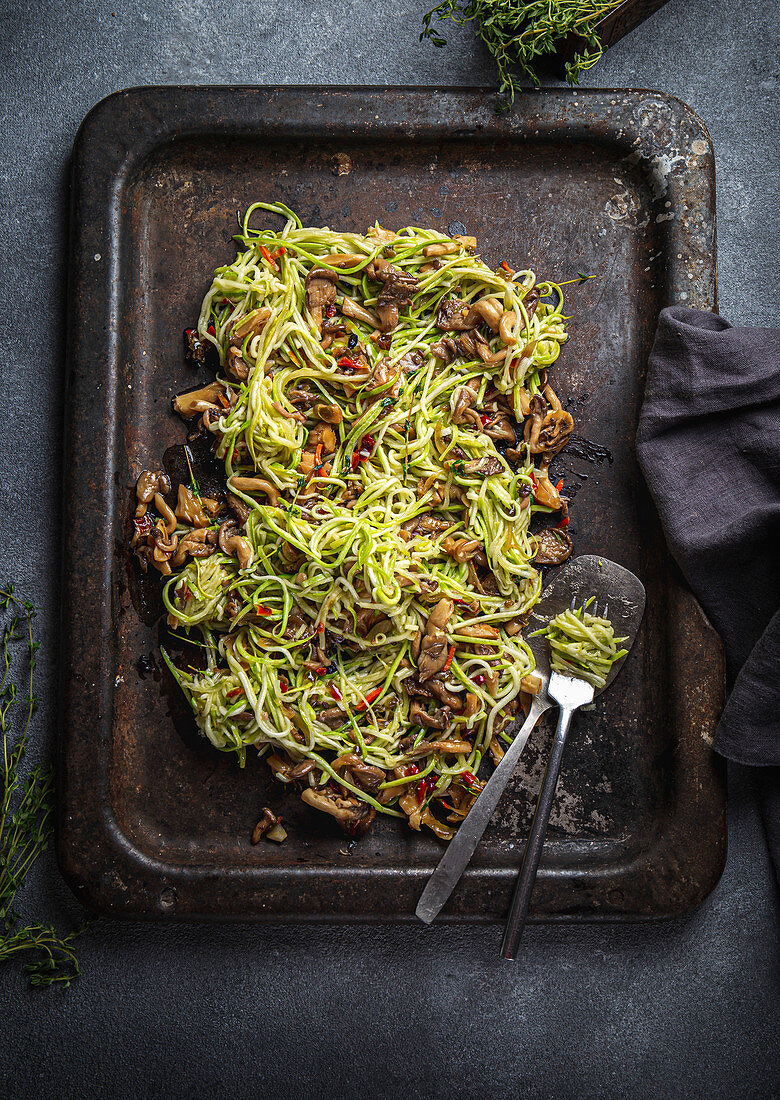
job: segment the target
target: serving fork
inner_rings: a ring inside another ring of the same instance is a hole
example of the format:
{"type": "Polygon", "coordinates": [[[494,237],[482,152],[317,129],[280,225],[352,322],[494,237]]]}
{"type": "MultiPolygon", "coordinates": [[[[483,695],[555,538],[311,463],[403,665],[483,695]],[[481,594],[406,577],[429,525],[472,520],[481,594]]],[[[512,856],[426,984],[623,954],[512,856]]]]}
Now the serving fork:
{"type": "Polygon", "coordinates": [[[528,636],[565,610],[579,606],[594,596],[596,605],[607,609],[616,635],[626,637],[621,647],[630,651],[641,621],[645,604],[645,591],[641,583],[629,570],[601,556],[583,555],[568,561],[560,568],[530,615],[527,639],[535,659],[535,674],[540,678],[541,688],[534,697],[528,716],[442,857],[422,893],[415,914],[426,923],[431,923],[442,909],[464,872],[497,806],[531,732],[544,712],[554,706],[561,706],[559,721],[512,906],[502,949],[505,958],[514,958],[507,951],[515,951],[525,922],[560,770],[567,735],[574,710],[592,700],[612,683],[626,658],[619,659],[612,667],[603,688],[596,691],[586,682],[551,671],[547,638],[528,636]]]}

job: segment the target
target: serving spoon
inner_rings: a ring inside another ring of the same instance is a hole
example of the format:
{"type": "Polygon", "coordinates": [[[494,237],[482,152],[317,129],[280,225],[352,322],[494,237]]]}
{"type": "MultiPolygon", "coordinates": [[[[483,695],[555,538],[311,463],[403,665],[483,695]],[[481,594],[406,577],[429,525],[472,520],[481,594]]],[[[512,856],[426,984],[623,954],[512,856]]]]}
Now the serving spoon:
{"type": "MultiPolygon", "coordinates": [[[[429,925],[442,909],[469,863],[533,729],[544,712],[560,702],[549,691],[551,674],[548,643],[544,636],[531,637],[525,636],[536,660],[535,674],[541,679],[541,688],[533,700],[528,716],[442,857],[422,893],[415,914],[429,925]]],[[[568,608],[579,606],[592,596],[601,607],[608,606],[616,636],[627,636],[621,647],[629,650],[634,640],[644,611],[645,591],[640,581],[627,569],[603,557],[584,555],[565,562],[545,591],[529,617],[528,634],[547,625],[550,620],[568,608]]],[[[571,714],[563,734],[554,771],[548,766],[542,791],[551,784],[546,818],[537,811],[541,836],[536,838],[538,852],[533,852],[536,862],[531,875],[531,863],[520,872],[530,876],[532,889],[559,771],[571,714]]],[[[604,688],[611,684],[626,657],[613,664],[604,688]]],[[[523,902],[526,914],[531,889],[523,902]]],[[[557,734],[551,757],[552,764],[558,740],[557,734]]],[[[525,918],[523,914],[518,926],[521,932],[525,918]]],[[[516,931],[519,913],[514,911],[516,931]]]]}

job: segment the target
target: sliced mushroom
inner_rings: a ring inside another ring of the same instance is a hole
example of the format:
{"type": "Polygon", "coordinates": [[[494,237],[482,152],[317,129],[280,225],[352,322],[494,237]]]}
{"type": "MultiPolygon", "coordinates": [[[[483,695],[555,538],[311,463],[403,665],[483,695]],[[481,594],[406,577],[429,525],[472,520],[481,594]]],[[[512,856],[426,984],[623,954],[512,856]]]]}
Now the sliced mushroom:
{"type": "Polygon", "coordinates": [[[487,297],[479,300],[471,305],[466,317],[467,327],[473,327],[483,322],[487,324],[494,333],[499,333],[501,319],[504,311],[500,303],[494,298],[487,297]]]}
{"type": "Polygon", "coordinates": [[[280,824],[281,819],[274,814],[268,807],[264,807],[262,811],[262,816],[255,826],[251,836],[251,843],[254,845],[258,844],[261,838],[272,828],[280,824]]]}
{"type": "Polygon", "coordinates": [[[476,400],[477,395],[471,387],[467,386],[463,386],[454,392],[454,404],[452,410],[452,421],[456,424],[460,424],[464,422],[464,413],[473,405],[476,400]]]}
{"type": "Polygon", "coordinates": [[[430,345],[429,351],[437,357],[442,359],[446,364],[450,364],[456,357],[460,351],[457,341],[450,337],[445,337],[440,340],[430,345]]]}
{"type": "Polygon", "coordinates": [[[557,565],[568,559],[573,551],[573,543],[571,538],[565,530],[550,527],[536,533],[534,537],[538,548],[533,560],[536,565],[557,565]]]}
{"type": "Polygon", "coordinates": [[[226,356],[226,373],[237,380],[244,381],[248,378],[249,372],[249,366],[242,357],[240,349],[230,346],[227,351],[226,356]]]}
{"type": "Polygon", "coordinates": [[[301,795],[302,800],[310,806],[333,816],[339,824],[349,835],[356,836],[362,835],[367,829],[373,820],[375,813],[374,808],[355,798],[343,798],[325,789],[306,788],[301,795]]]}
{"type": "Polygon", "coordinates": [[[463,707],[463,699],[458,695],[448,690],[444,682],[443,674],[441,674],[431,677],[426,681],[426,686],[434,696],[438,698],[441,703],[455,711],[460,712],[463,707]]]}
{"type": "Polygon", "coordinates": [[[439,304],[436,317],[436,325],[440,330],[447,331],[464,332],[474,327],[467,319],[470,309],[468,303],[456,298],[448,298],[442,300],[439,304]]]}
{"type": "Polygon", "coordinates": [[[466,474],[470,474],[477,473],[484,477],[491,476],[504,471],[505,467],[499,458],[492,456],[482,456],[481,458],[475,459],[465,463],[464,468],[466,474]]]}
{"type": "MultiPolygon", "coordinates": [[[[412,304],[414,295],[419,288],[419,280],[414,276],[383,261],[382,266],[376,271],[377,277],[385,284],[377,300],[376,310],[380,320],[382,331],[386,333],[394,330],[398,322],[399,310],[401,306],[412,304]]],[[[378,259],[374,264],[375,270],[378,266],[378,259]]]]}
{"type": "Polygon", "coordinates": [[[202,388],[178,395],[173,400],[173,410],[185,419],[191,419],[201,413],[208,411],[223,411],[224,407],[219,398],[226,399],[225,385],[215,381],[202,388]]]}
{"type": "Polygon", "coordinates": [[[466,539],[468,538],[454,539],[448,537],[442,543],[442,550],[456,561],[460,563],[464,563],[474,557],[479,551],[483,549],[481,541],[477,539],[466,539]]]}
{"type": "Polygon", "coordinates": [[[314,406],[313,413],[319,420],[329,425],[337,425],[341,423],[343,419],[343,413],[339,406],[335,404],[330,404],[320,403],[314,406]]]}
{"type": "Polygon", "coordinates": [[[385,781],[387,777],[385,771],[378,767],[366,764],[361,758],[354,753],[341,754],[331,765],[337,772],[343,767],[347,767],[351,775],[367,790],[375,790],[379,784],[385,781]]]}
{"type": "Polygon", "coordinates": [[[234,521],[230,520],[222,524],[219,529],[218,543],[221,550],[228,556],[234,556],[238,558],[240,568],[244,569],[250,564],[252,556],[252,548],[247,539],[240,535],[234,521]]]}
{"type": "Polygon", "coordinates": [[[448,646],[444,630],[454,609],[454,604],[450,599],[444,598],[439,600],[428,616],[425,631],[421,641],[419,658],[417,662],[420,679],[424,681],[442,670],[447,662],[448,646]]]}
{"type": "Polygon", "coordinates": [[[332,454],[336,448],[336,436],[332,426],[329,424],[320,422],[316,424],[310,429],[306,445],[307,450],[315,449],[322,444],[323,453],[332,454]]]}
{"type": "Polygon", "coordinates": [[[207,514],[207,509],[213,516],[219,508],[218,502],[210,498],[197,498],[187,486],[180,484],[178,490],[178,497],[175,512],[176,517],[184,523],[197,528],[209,527],[212,521],[211,516],[207,514]]]}
{"type": "Polygon", "coordinates": [[[259,336],[273,312],[267,307],[260,307],[234,323],[231,334],[231,344],[236,347],[236,342],[243,343],[247,336],[259,336]]]}
{"type": "Polygon", "coordinates": [[[494,418],[491,422],[482,428],[483,433],[495,441],[504,440],[508,442],[517,443],[517,437],[511,418],[506,413],[501,413],[494,418]]]}
{"type": "Polygon", "coordinates": [[[263,493],[268,497],[272,506],[278,506],[280,495],[279,490],[267,480],[253,477],[246,477],[234,475],[227,482],[228,488],[241,492],[250,494],[263,493]]]}
{"type": "Polygon", "coordinates": [[[381,324],[377,315],[366,309],[348,295],[344,294],[342,299],[341,310],[342,314],[352,319],[360,321],[375,328],[381,328],[381,324]]]}
{"type": "Polygon", "coordinates": [[[321,327],[326,307],[336,304],[337,298],[336,284],[339,277],[337,272],[324,268],[315,268],[308,273],[305,280],[305,301],[307,309],[318,329],[321,327]]]}
{"type": "Polygon", "coordinates": [[[138,502],[135,514],[140,518],[146,514],[148,504],[153,500],[156,494],[162,494],[170,492],[171,487],[170,480],[163,471],[144,470],[136,482],[136,495],[138,502]]]}
{"type": "Polygon", "coordinates": [[[184,563],[187,557],[200,558],[211,556],[216,550],[216,540],[211,538],[217,533],[200,527],[189,532],[180,539],[176,553],[171,559],[171,565],[175,568],[180,568],[184,563]]]}
{"type": "Polygon", "coordinates": [[[542,453],[547,463],[568,443],[571,437],[574,424],[572,416],[566,411],[562,409],[548,411],[540,424],[536,446],[536,453],[542,453]]]}
{"type": "Polygon", "coordinates": [[[448,707],[439,708],[430,713],[424,709],[419,700],[415,698],[411,701],[409,715],[410,723],[442,731],[448,728],[451,721],[451,713],[448,707]]]}
{"type": "Polygon", "coordinates": [[[430,742],[424,740],[415,747],[409,749],[404,755],[406,759],[415,760],[433,753],[441,753],[447,755],[469,755],[472,750],[471,744],[463,740],[446,740],[430,742]]]}

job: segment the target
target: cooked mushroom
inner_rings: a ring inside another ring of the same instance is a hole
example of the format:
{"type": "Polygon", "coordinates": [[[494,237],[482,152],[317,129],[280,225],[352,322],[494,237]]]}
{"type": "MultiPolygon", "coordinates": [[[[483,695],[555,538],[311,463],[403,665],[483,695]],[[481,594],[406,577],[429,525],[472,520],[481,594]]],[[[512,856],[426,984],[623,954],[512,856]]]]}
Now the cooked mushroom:
{"type": "Polygon", "coordinates": [[[155,495],[170,492],[171,487],[170,480],[163,471],[144,470],[136,482],[136,495],[138,502],[135,514],[140,518],[146,514],[148,504],[154,499],[155,495]]]}
{"type": "Polygon", "coordinates": [[[180,484],[178,490],[178,497],[175,512],[176,517],[185,523],[193,527],[200,528],[208,527],[212,521],[211,516],[215,515],[219,508],[218,501],[206,497],[197,498],[187,486],[180,484]]]}
{"type": "Polygon", "coordinates": [[[320,403],[314,406],[313,413],[319,420],[329,425],[337,425],[341,423],[343,419],[343,415],[339,406],[335,404],[330,404],[320,403]]]}
{"type": "Polygon", "coordinates": [[[452,407],[452,421],[456,424],[460,424],[464,422],[464,415],[470,408],[476,400],[477,395],[471,387],[467,386],[463,386],[454,392],[454,403],[452,407]]]}
{"type": "Polygon", "coordinates": [[[433,729],[444,730],[448,727],[451,721],[451,710],[447,707],[443,707],[430,712],[425,710],[416,697],[410,704],[409,718],[411,723],[433,729]]]}
{"type": "Polygon", "coordinates": [[[309,432],[306,444],[308,450],[315,449],[322,444],[323,452],[327,454],[332,454],[336,448],[336,436],[332,426],[330,424],[321,422],[314,425],[309,432]]]}
{"type": "MultiPolygon", "coordinates": [[[[414,276],[383,261],[382,267],[377,270],[377,277],[385,284],[377,300],[376,308],[381,324],[382,331],[386,333],[394,330],[398,322],[399,310],[401,306],[412,304],[414,295],[419,288],[419,280],[414,276]]],[[[379,260],[373,262],[376,269],[378,266],[379,260]]]]}
{"type": "Polygon", "coordinates": [[[325,268],[315,268],[307,274],[305,281],[305,299],[306,307],[318,329],[322,324],[325,307],[336,305],[337,297],[336,283],[339,277],[338,273],[325,268]]]}
{"type": "Polygon", "coordinates": [[[226,373],[237,380],[244,381],[248,378],[249,372],[249,366],[242,357],[240,349],[230,346],[227,350],[225,363],[226,367],[226,373]]]}
{"type": "Polygon", "coordinates": [[[430,742],[424,740],[414,747],[406,751],[404,755],[406,759],[415,760],[433,753],[441,753],[447,755],[469,755],[472,750],[471,744],[464,740],[446,740],[430,742]]]}
{"type": "Polygon", "coordinates": [[[549,527],[539,532],[534,535],[538,548],[533,562],[538,565],[557,565],[568,559],[573,551],[573,541],[565,530],[549,527]]]}
{"type": "Polygon", "coordinates": [[[280,495],[279,490],[267,480],[253,477],[246,477],[234,475],[227,482],[228,488],[241,492],[250,493],[263,493],[268,497],[272,506],[278,506],[280,495]]]}
{"type": "Polygon", "coordinates": [[[492,456],[483,456],[480,458],[472,460],[464,464],[464,470],[466,474],[476,473],[485,477],[494,475],[506,470],[499,458],[492,456]]]}
{"type": "Polygon", "coordinates": [[[446,706],[458,712],[462,711],[463,701],[460,696],[449,691],[444,682],[443,674],[437,674],[426,681],[426,688],[446,706]]]}
{"type": "Polygon", "coordinates": [[[280,824],[281,819],[275,815],[269,807],[264,807],[262,811],[262,816],[255,826],[251,836],[251,843],[254,845],[258,844],[261,838],[273,827],[280,824]]]}
{"type": "Polygon", "coordinates": [[[573,419],[567,411],[560,409],[553,409],[546,414],[540,424],[536,444],[536,451],[531,453],[542,453],[547,463],[566,445],[571,437],[573,429],[573,419]]]}
{"type": "Polygon", "coordinates": [[[354,753],[341,754],[331,765],[337,772],[342,768],[347,768],[352,776],[367,790],[374,790],[387,778],[384,770],[378,767],[366,764],[361,758],[354,753]]]}
{"type": "Polygon", "coordinates": [[[355,798],[342,798],[325,788],[315,789],[308,787],[302,793],[301,798],[308,805],[331,815],[347,833],[353,836],[360,836],[365,832],[373,820],[375,813],[374,808],[355,798]]]}
{"type": "Polygon", "coordinates": [[[483,322],[487,324],[494,333],[499,333],[501,319],[504,311],[499,302],[494,298],[487,297],[479,300],[471,305],[466,317],[467,327],[473,327],[483,322]]]}
{"type": "Polygon", "coordinates": [[[448,298],[442,300],[438,306],[436,318],[436,325],[440,330],[447,331],[464,332],[473,327],[467,320],[470,309],[469,304],[457,298],[448,298]]]}
{"type": "Polygon", "coordinates": [[[220,549],[226,554],[238,558],[240,568],[244,569],[250,564],[252,557],[252,549],[250,544],[244,536],[239,535],[237,527],[233,520],[228,520],[220,526],[218,540],[220,549]]]}
{"type": "Polygon", "coordinates": [[[516,443],[517,439],[510,417],[504,413],[500,413],[495,418],[482,428],[483,433],[495,441],[501,440],[505,440],[509,442],[516,443]]]}
{"type": "Polygon", "coordinates": [[[537,468],[535,474],[535,480],[534,497],[537,502],[545,506],[558,511],[564,507],[564,503],[558,491],[549,478],[548,471],[546,466],[537,468]]]}
{"type": "Polygon", "coordinates": [[[450,364],[454,360],[461,350],[456,340],[450,337],[445,337],[435,343],[431,344],[429,349],[431,353],[437,357],[442,359],[446,364],[450,364]]]}
{"type": "Polygon", "coordinates": [[[419,658],[417,662],[420,679],[424,681],[438,672],[442,671],[447,662],[448,650],[447,640],[444,630],[454,609],[454,604],[450,599],[444,598],[439,600],[428,616],[425,631],[421,641],[419,658]]]}
{"type": "Polygon", "coordinates": [[[187,556],[194,558],[202,558],[210,556],[216,551],[216,532],[201,528],[195,528],[180,539],[176,553],[170,560],[173,567],[178,568],[184,564],[187,556]]]}
{"type": "Polygon", "coordinates": [[[355,320],[358,320],[376,328],[381,328],[381,323],[377,315],[366,309],[348,295],[344,294],[342,300],[341,311],[343,315],[355,320]]]}
{"type": "Polygon", "coordinates": [[[267,307],[260,307],[244,317],[234,324],[231,333],[231,345],[236,346],[243,343],[247,336],[259,336],[273,312],[267,307]]]}
{"type": "Polygon", "coordinates": [[[173,410],[185,419],[190,419],[201,413],[208,411],[222,411],[224,407],[219,399],[226,400],[225,386],[221,383],[215,381],[204,387],[185,393],[177,395],[173,400],[173,410]]]}
{"type": "Polygon", "coordinates": [[[477,539],[473,540],[464,538],[458,539],[453,539],[449,537],[442,542],[442,550],[449,556],[458,562],[463,563],[474,557],[483,548],[481,541],[477,539]]]}

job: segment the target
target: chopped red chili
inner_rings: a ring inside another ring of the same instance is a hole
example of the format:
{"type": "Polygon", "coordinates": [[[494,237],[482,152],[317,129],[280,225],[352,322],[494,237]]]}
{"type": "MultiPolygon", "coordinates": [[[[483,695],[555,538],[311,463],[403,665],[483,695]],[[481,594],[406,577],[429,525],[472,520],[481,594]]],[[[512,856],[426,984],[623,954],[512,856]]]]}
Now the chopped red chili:
{"type": "Polygon", "coordinates": [[[324,666],[318,666],[315,670],[318,676],[324,676],[327,672],[327,667],[323,665],[324,666]]]}
{"type": "Polygon", "coordinates": [[[320,635],[325,632],[323,631],[325,630],[324,625],[323,623],[319,623],[316,628],[315,634],[320,635]]]}
{"type": "Polygon", "coordinates": [[[337,365],[341,370],[348,369],[352,371],[360,371],[361,369],[360,364],[348,356],[343,356],[337,360],[337,365]]]}
{"type": "Polygon", "coordinates": [[[329,303],[324,309],[324,313],[326,317],[330,319],[336,315],[337,309],[335,305],[329,303]]]}
{"type": "Polygon", "coordinates": [[[481,413],[480,417],[482,425],[485,426],[492,422],[493,418],[493,414],[481,413]]]}
{"type": "Polygon", "coordinates": [[[451,666],[454,656],[456,648],[453,644],[449,648],[447,660],[444,666],[443,672],[447,672],[451,666]]]}
{"type": "Polygon", "coordinates": [[[568,527],[571,519],[567,516],[562,519],[556,524],[556,528],[563,528],[568,527]]]}
{"type": "Polygon", "coordinates": [[[500,265],[505,271],[511,274],[512,270],[507,261],[502,261],[500,265]]]}
{"type": "Polygon", "coordinates": [[[486,680],[485,674],[478,674],[472,677],[472,682],[480,686],[484,684],[486,680]]]}
{"type": "Polygon", "coordinates": [[[287,693],[289,686],[286,680],[280,678],[279,685],[280,689],[282,693],[287,693]]]}
{"type": "Polygon", "coordinates": [[[343,696],[339,690],[334,684],[329,684],[329,691],[331,695],[337,702],[341,702],[343,700],[343,696]]]}
{"type": "Polygon", "coordinates": [[[355,709],[359,712],[364,711],[368,705],[372,704],[379,696],[383,690],[382,687],[378,687],[369,692],[364,702],[359,703],[355,709]]]}
{"type": "Polygon", "coordinates": [[[473,786],[478,785],[478,780],[470,771],[465,771],[461,773],[461,777],[468,785],[473,786]]]}
{"type": "Polygon", "coordinates": [[[279,246],[271,255],[273,259],[279,259],[282,255],[286,254],[287,250],[284,246],[279,246]]]}
{"type": "Polygon", "coordinates": [[[565,479],[561,478],[556,485],[556,490],[559,494],[562,489],[564,484],[564,480],[565,479]]]}
{"type": "Polygon", "coordinates": [[[403,775],[406,777],[410,777],[419,773],[419,768],[416,764],[412,763],[403,768],[403,775]]]}
{"type": "Polygon", "coordinates": [[[416,786],[416,796],[418,805],[422,805],[425,800],[427,792],[427,783],[426,779],[422,779],[416,786]]]}
{"type": "Polygon", "coordinates": [[[238,687],[233,689],[227,693],[227,698],[233,698],[243,693],[243,687],[238,687]]]}
{"type": "Polygon", "coordinates": [[[207,331],[210,335],[215,336],[216,334],[216,329],[214,324],[211,321],[207,327],[207,331]]]}
{"type": "Polygon", "coordinates": [[[279,269],[278,265],[275,261],[271,254],[266,247],[261,245],[260,247],[260,251],[263,257],[269,264],[274,270],[278,271],[279,269]]]}
{"type": "Polygon", "coordinates": [[[264,616],[269,615],[272,613],[271,609],[263,605],[259,604],[255,606],[255,612],[259,615],[264,616]]]}

